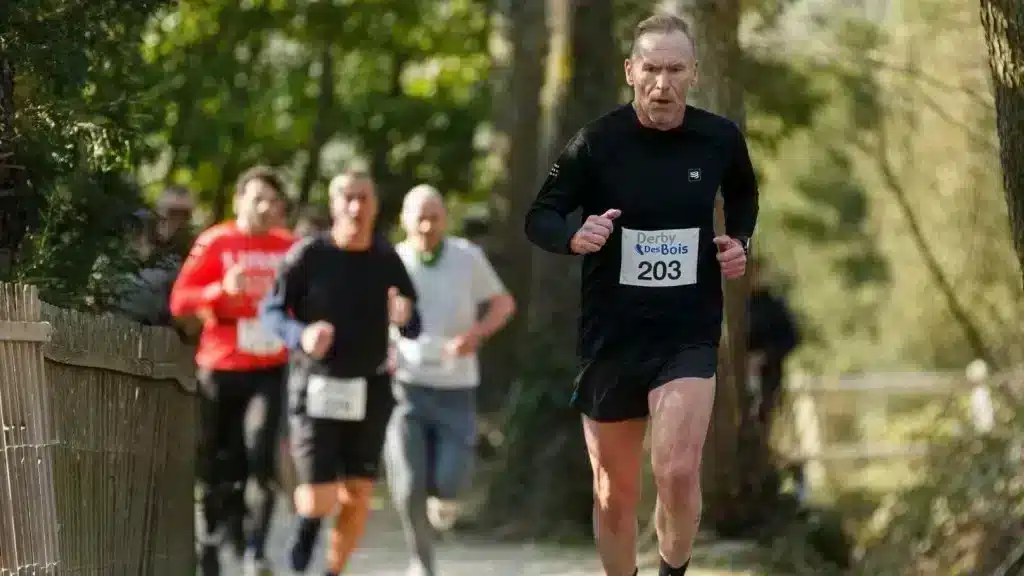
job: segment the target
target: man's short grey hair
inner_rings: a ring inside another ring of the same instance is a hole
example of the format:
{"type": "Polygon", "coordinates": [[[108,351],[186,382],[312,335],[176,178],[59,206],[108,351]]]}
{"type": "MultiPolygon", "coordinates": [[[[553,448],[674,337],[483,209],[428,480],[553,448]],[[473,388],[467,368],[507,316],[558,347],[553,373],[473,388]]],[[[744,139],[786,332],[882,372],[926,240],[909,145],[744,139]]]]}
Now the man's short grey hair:
{"type": "Polygon", "coordinates": [[[348,170],[343,173],[336,176],[331,180],[328,186],[328,192],[329,196],[333,196],[339,193],[352,183],[358,181],[364,181],[370,183],[374,188],[374,182],[371,176],[368,172],[359,170],[348,170]]]}
{"type": "Polygon", "coordinates": [[[696,45],[689,25],[682,17],[667,13],[658,13],[647,18],[638,23],[634,29],[630,52],[630,56],[637,56],[638,44],[640,39],[644,36],[650,34],[669,34],[679,32],[684,34],[692,43],[696,51],[696,45]]]}

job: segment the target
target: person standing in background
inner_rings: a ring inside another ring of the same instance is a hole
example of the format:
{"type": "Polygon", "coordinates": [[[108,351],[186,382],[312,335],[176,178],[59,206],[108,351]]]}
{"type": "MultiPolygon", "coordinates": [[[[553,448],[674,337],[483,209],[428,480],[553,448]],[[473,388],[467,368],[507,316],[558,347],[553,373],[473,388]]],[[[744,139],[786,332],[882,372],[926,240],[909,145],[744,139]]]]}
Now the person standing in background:
{"type": "Polygon", "coordinates": [[[766,435],[770,434],[772,419],[779,402],[783,386],[785,361],[800,343],[801,338],[796,320],[785,299],[780,295],[763,278],[763,262],[758,258],[748,262],[748,273],[751,279],[751,292],[748,303],[749,329],[748,356],[753,391],[757,400],[757,416],[766,435]]]}
{"type": "Polygon", "coordinates": [[[178,185],[171,185],[164,189],[155,203],[154,211],[157,217],[157,229],[158,249],[165,252],[175,255],[182,260],[186,257],[195,237],[192,227],[192,221],[195,209],[195,202],[190,191],[186,187],[178,185]]]}
{"type": "Polygon", "coordinates": [[[410,190],[402,203],[401,222],[408,237],[395,247],[416,288],[422,320],[419,337],[400,337],[397,342],[397,367],[394,387],[397,404],[388,426],[385,448],[386,472],[394,503],[402,520],[405,539],[412,555],[409,576],[436,576],[432,527],[439,530],[450,529],[456,519],[456,499],[470,479],[476,438],[476,387],[480,384],[477,350],[488,338],[505,326],[515,311],[515,303],[480,248],[463,238],[446,236],[447,212],[441,193],[425,183],[410,190]],[[478,321],[479,306],[487,308],[478,321]]]}

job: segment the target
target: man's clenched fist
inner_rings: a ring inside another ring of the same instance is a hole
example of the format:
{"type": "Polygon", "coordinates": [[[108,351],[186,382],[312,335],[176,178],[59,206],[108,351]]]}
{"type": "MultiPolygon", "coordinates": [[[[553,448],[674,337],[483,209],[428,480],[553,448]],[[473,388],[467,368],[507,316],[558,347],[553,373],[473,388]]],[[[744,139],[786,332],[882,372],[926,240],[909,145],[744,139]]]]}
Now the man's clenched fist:
{"type": "Polygon", "coordinates": [[[301,337],[301,345],[303,350],[311,357],[318,360],[323,359],[333,342],[334,336],[334,328],[330,323],[323,321],[318,321],[306,327],[303,331],[301,337]]]}
{"type": "Polygon", "coordinates": [[[599,215],[590,215],[579,230],[575,233],[570,242],[570,250],[576,254],[586,254],[599,251],[605,243],[613,230],[613,221],[621,215],[621,211],[617,209],[610,209],[599,215]]]}

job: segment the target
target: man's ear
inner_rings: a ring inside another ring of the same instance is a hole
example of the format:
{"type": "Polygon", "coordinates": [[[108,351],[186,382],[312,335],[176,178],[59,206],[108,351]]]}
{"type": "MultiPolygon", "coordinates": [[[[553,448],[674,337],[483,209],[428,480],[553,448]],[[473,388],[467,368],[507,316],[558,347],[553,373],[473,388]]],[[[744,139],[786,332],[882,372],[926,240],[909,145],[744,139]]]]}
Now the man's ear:
{"type": "Polygon", "coordinates": [[[624,64],[624,69],[627,86],[628,84],[631,88],[634,84],[632,77],[632,63],[630,58],[626,58],[624,64]]]}

